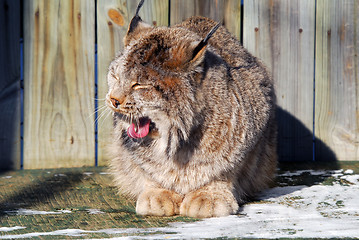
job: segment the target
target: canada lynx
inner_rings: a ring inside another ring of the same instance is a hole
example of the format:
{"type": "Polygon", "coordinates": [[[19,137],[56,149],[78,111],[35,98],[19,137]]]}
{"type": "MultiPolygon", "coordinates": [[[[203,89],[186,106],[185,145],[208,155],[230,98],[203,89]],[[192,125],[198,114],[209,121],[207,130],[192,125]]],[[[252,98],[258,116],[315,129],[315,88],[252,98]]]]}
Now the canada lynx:
{"type": "Polygon", "coordinates": [[[114,129],[111,150],[111,168],[115,183],[122,193],[128,194],[137,199],[136,214],[147,215],[168,216],[178,214],[195,217],[223,216],[237,213],[240,205],[251,198],[257,192],[265,188],[273,178],[277,162],[276,145],[275,97],[271,76],[261,62],[250,54],[240,44],[224,27],[205,17],[193,17],[174,27],[153,27],[142,21],[138,13],[144,1],[141,1],[131,22],[124,40],[125,48],[110,64],[107,78],[109,87],[106,103],[114,112],[114,129]]]}

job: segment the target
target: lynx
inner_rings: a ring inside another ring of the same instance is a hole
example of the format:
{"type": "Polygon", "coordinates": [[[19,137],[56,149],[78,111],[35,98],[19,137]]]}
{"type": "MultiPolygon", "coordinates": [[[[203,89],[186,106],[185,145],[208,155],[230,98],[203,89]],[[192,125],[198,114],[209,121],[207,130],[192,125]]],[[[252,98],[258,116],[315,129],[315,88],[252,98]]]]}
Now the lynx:
{"type": "Polygon", "coordinates": [[[192,17],[180,24],[170,27],[153,27],[143,21],[139,15],[143,0],[138,6],[124,39],[124,49],[110,64],[107,77],[109,89],[105,100],[114,117],[114,128],[110,149],[111,159],[110,168],[114,178],[114,182],[122,194],[127,194],[136,199],[136,213],[142,215],[170,216],[177,214],[199,218],[225,216],[238,213],[240,205],[253,198],[257,192],[262,190],[270,184],[275,173],[277,159],[276,146],[277,130],[275,116],[275,95],[271,76],[262,63],[245,49],[240,44],[224,27],[210,19],[202,17],[192,17]]]}

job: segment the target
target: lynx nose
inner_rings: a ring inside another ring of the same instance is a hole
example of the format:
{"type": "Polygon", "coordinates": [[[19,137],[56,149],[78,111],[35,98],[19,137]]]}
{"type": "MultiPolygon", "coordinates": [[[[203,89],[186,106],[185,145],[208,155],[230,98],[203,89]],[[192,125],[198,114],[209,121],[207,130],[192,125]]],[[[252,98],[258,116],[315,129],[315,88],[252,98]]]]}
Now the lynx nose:
{"type": "Polygon", "coordinates": [[[111,97],[110,100],[112,104],[115,108],[119,108],[117,107],[121,104],[119,100],[113,97],[111,97]]]}

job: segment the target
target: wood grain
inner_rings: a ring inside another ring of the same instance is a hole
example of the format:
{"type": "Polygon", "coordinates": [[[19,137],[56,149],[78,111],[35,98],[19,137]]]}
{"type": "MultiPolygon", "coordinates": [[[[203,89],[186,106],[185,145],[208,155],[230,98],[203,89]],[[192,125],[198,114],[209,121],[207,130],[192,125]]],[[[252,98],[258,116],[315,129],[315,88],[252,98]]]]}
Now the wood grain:
{"type": "MultiPolygon", "coordinates": [[[[113,0],[109,1],[98,1],[97,6],[97,22],[98,44],[98,109],[98,165],[106,165],[108,160],[106,156],[106,148],[111,140],[111,132],[113,127],[111,113],[105,106],[105,101],[104,101],[107,91],[106,75],[108,66],[119,51],[123,49],[123,38],[126,34],[129,23],[133,16],[134,16],[138,1],[124,0],[113,0]],[[117,19],[113,17],[117,15],[117,19]]],[[[163,26],[167,26],[169,23],[168,15],[169,5],[167,0],[155,0],[153,1],[146,1],[140,11],[140,15],[143,20],[144,21],[152,25],[163,26]]]]}
{"type": "Polygon", "coordinates": [[[94,111],[94,62],[95,24],[94,20],[95,12],[95,2],[83,0],[67,0],[47,1],[33,0],[24,2],[24,28],[25,54],[24,79],[25,83],[24,162],[24,168],[44,168],[89,166],[95,164],[95,151],[94,122],[91,116],[94,111]]]}
{"type": "Polygon", "coordinates": [[[202,16],[210,18],[218,22],[222,22],[228,30],[234,34],[238,39],[240,38],[241,22],[241,1],[233,0],[171,0],[170,24],[173,25],[177,24],[192,16],[202,16]]]}
{"type": "Polygon", "coordinates": [[[194,16],[203,16],[211,18],[216,21],[223,21],[224,17],[224,0],[171,0],[171,10],[170,14],[171,18],[170,22],[172,26],[173,25],[181,22],[189,17],[194,16]]]}
{"type": "Polygon", "coordinates": [[[316,34],[317,38],[316,47],[316,65],[315,123],[315,136],[322,141],[316,144],[316,155],[319,160],[333,160],[333,157],[340,160],[359,160],[359,63],[358,59],[359,49],[359,3],[355,0],[336,0],[330,1],[318,0],[317,5],[316,34]],[[334,152],[336,156],[329,155],[323,150],[327,144],[334,152]]]}
{"type": "Polygon", "coordinates": [[[21,101],[20,96],[20,23],[20,0],[0,0],[0,73],[0,169],[20,169],[20,105],[21,101]]]}
{"type": "Polygon", "coordinates": [[[311,0],[296,0],[292,1],[280,0],[258,0],[250,1],[246,0],[244,3],[243,45],[253,54],[263,60],[273,74],[278,103],[279,107],[278,111],[279,135],[279,149],[280,159],[286,161],[299,161],[312,160],[313,156],[312,152],[313,148],[312,134],[313,130],[313,86],[314,66],[313,53],[314,55],[315,27],[315,2],[311,0]]]}

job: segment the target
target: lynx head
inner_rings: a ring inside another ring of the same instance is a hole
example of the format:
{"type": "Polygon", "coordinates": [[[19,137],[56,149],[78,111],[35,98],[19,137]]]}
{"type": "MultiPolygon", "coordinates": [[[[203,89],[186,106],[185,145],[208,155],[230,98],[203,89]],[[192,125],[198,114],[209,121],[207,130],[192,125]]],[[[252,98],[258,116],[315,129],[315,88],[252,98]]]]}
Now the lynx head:
{"type": "Polygon", "coordinates": [[[107,105],[126,122],[127,134],[130,138],[142,138],[150,136],[159,136],[173,130],[185,140],[189,132],[194,120],[195,97],[198,85],[200,81],[204,58],[209,39],[219,26],[219,24],[212,29],[203,40],[194,33],[180,27],[153,27],[142,21],[138,13],[144,1],[141,1],[131,22],[124,40],[124,50],[113,61],[110,65],[107,78],[109,89],[106,99],[107,105]]]}

